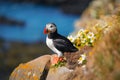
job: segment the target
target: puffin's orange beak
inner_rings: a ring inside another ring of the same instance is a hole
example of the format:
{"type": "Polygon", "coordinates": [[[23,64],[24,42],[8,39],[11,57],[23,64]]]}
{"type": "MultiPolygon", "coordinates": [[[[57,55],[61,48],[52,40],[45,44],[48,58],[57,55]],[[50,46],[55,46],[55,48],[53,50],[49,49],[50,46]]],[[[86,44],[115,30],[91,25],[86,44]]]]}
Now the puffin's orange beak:
{"type": "Polygon", "coordinates": [[[48,32],[48,31],[45,27],[44,29],[44,34],[47,34],[48,32]]]}

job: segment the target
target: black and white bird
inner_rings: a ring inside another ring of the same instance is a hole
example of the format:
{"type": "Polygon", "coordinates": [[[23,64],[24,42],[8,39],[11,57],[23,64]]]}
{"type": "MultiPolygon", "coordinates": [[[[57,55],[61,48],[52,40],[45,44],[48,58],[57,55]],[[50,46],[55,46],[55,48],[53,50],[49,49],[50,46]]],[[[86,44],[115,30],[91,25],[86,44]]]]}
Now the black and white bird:
{"type": "Polygon", "coordinates": [[[53,23],[49,23],[47,24],[46,25],[46,26],[44,30],[44,34],[47,34],[46,41],[47,46],[54,52],[58,54],[58,58],[59,57],[63,56],[63,53],[66,52],[75,52],[79,50],[75,47],[73,45],[67,38],[59,34],[58,34],[56,25],[53,23]]]}

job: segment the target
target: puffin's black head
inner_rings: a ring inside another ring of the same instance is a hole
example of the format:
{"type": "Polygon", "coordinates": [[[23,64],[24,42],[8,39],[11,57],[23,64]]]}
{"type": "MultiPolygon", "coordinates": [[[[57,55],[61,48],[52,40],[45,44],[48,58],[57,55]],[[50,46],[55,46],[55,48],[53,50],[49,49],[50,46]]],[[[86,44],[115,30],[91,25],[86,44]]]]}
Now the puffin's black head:
{"type": "Polygon", "coordinates": [[[44,34],[48,34],[57,32],[57,29],[55,24],[53,23],[50,23],[46,24],[46,26],[44,30],[44,34]]]}

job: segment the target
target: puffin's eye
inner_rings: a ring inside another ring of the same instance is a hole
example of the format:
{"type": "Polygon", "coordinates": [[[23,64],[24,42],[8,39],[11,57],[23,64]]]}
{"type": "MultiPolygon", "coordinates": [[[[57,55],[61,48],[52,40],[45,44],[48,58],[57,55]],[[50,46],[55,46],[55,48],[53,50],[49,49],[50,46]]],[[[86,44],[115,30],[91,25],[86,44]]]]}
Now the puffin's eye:
{"type": "Polygon", "coordinates": [[[51,29],[53,26],[50,26],[51,29]]]}

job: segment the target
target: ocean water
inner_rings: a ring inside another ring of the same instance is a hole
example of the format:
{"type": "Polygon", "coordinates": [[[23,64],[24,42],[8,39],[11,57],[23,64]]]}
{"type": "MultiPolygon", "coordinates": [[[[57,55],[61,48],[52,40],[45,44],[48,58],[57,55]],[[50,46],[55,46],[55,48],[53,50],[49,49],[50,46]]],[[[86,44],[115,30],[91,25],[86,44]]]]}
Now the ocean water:
{"type": "Polygon", "coordinates": [[[45,26],[46,23],[53,22],[57,25],[58,31],[61,34],[65,36],[69,35],[74,29],[74,21],[80,17],[76,15],[65,14],[63,13],[62,12],[59,7],[55,7],[39,5],[32,4],[20,3],[21,4],[16,3],[4,2],[0,3],[0,15],[3,15],[13,19],[23,21],[25,22],[25,26],[23,27],[14,26],[4,25],[0,24],[0,37],[8,41],[18,41],[31,43],[34,42],[39,42],[41,40],[45,40],[45,36],[47,36],[43,34],[43,30],[45,26]]]}

